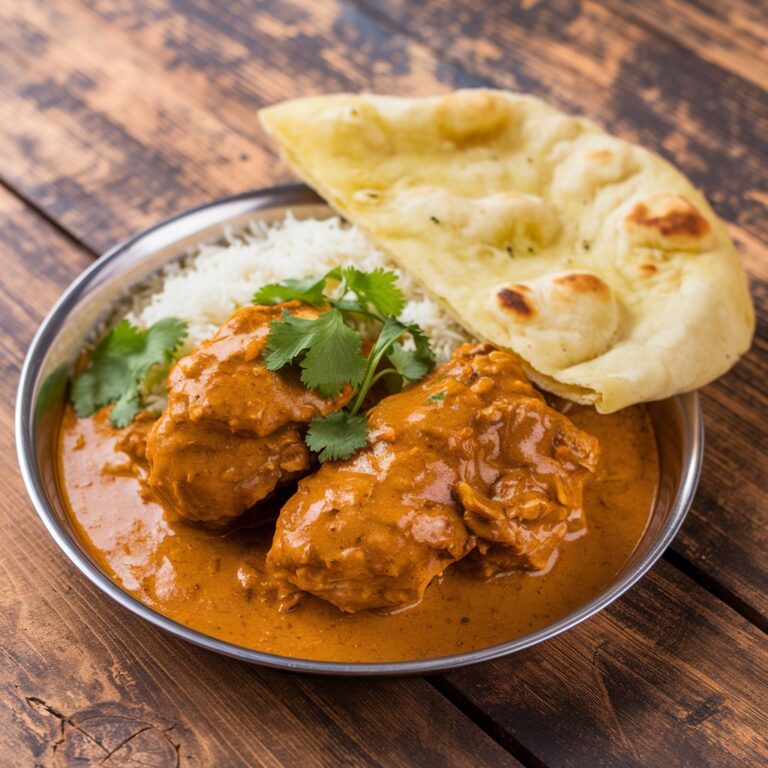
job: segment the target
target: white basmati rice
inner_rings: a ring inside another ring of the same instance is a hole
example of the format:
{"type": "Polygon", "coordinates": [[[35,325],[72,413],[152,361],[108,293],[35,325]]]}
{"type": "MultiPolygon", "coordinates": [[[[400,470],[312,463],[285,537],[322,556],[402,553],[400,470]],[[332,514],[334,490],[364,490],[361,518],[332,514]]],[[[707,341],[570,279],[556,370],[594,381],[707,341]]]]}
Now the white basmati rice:
{"type": "Polygon", "coordinates": [[[144,329],[164,317],[176,317],[188,323],[190,331],[183,351],[191,349],[213,334],[237,308],[249,303],[259,287],[286,279],[320,275],[335,267],[353,265],[366,272],[382,266],[399,274],[398,284],[405,294],[407,302],[401,317],[405,321],[418,323],[431,340],[438,362],[446,361],[455,348],[469,339],[465,331],[453,320],[405,274],[395,267],[359,229],[345,224],[338,218],[298,220],[289,212],[284,219],[273,223],[253,222],[242,232],[227,234],[221,244],[200,246],[192,255],[167,267],[145,287],[134,294],[128,320],[144,329]]]}

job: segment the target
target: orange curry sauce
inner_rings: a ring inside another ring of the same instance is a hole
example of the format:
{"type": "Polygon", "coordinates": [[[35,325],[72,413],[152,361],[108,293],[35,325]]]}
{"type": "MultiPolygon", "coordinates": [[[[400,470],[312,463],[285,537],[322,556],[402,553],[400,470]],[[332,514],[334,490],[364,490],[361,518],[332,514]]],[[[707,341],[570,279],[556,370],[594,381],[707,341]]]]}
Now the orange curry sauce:
{"type": "Polygon", "coordinates": [[[650,420],[643,406],[635,406],[611,415],[600,415],[590,408],[567,405],[567,414],[576,425],[600,439],[600,466],[585,488],[586,533],[560,545],[559,555],[547,572],[511,574],[486,581],[467,576],[460,568],[450,568],[428,588],[424,600],[417,606],[388,614],[368,610],[350,614],[309,595],[293,611],[281,613],[265,585],[264,564],[274,528],[274,518],[246,518],[225,533],[167,519],[159,505],[143,498],[133,463],[114,447],[119,433],[109,427],[104,410],[89,419],[79,419],[68,406],[59,432],[58,477],[75,527],[89,553],[122,588],[162,614],[209,635],[256,650],[314,660],[372,662],[418,659],[464,652],[510,640],[555,621],[590,599],[616,575],[638,542],[649,518],[658,482],[657,450],[650,420]]]}

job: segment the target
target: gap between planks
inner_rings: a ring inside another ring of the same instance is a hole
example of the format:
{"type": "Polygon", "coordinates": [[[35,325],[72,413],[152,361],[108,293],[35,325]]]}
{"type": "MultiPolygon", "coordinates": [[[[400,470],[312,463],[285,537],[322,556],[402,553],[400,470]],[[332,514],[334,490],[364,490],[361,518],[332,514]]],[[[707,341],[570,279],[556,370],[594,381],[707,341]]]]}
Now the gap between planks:
{"type": "Polygon", "coordinates": [[[692,562],[669,546],[663,554],[663,559],[709,593],[728,606],[742,617],[764,633],[768,635],[768,616],[765,616],[692,562]]]}
{"type": "Polygon", "coordinates": [[[539,758],[520,742],[508,731],[454,686],[443,676],[429,676],[424,678],[432,687],[452,704],[468,719],[488,736],[509,753],[526,768],[547,768],[547,764],[539,758]]]}
{"type": "Polygon", "coordinates": [[[95,260],[101,256],[61,223],[40,205],[6,179],[0,171],[0,188],[5,190],[47,223],[52,228],[69,242],[85,252],[89,256],[95,260]]]}

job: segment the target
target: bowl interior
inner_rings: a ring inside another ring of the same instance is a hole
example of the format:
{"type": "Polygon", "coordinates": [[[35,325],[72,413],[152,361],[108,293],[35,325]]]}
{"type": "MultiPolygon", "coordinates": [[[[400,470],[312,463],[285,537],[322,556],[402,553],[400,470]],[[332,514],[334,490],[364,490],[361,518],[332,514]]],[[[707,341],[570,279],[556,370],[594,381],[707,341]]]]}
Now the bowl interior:
{"type": "Polygon", "coordinates": [[[649,410],[656,431],[661,471],[659,492],[649,523],[634,551],[614,581],[586,604],[552,625],[507,643],[454,656],[408,662],[366,664],[321,662],[281,657],[246,649],[212,638],[170,620],[135,600],[107,577],[79,543],[56,483],[55,448],[57,426],[66,397],[66,383],[71,366],[88,340],[127,292],[169,261],[182,256],[199,243],[219,241],[226,229],[237,230],[249,221],[281,219],[289,207],[297,217],[327,216],[332,212],[313,192],[301,184],[251,192],[206,205],[178,216],[140,234],[107,253],[70,286],[43,323],[31,345],[22,374],[17,401],[16,433],[20,464],[31,499],[49,532],[82,573],[118,602],[157,625],[196,644],[241,659],[277,667],[319,673],[352,674],[394,674],[434,672],[494,658],[536,644],[588,618],[624,592],[656,561],[678,530],[691,503],[697,482],[703,446],[703,431],[697,394],[693,393],[650,404],[649,410]]]}

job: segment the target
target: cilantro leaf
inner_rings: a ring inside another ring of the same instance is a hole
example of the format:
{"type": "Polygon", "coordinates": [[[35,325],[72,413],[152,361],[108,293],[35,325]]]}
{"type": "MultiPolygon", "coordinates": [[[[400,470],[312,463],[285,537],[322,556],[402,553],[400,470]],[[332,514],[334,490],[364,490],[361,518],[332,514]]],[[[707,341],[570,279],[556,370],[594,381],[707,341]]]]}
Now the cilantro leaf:
{"type": "Polygon", "coordinates": [[[400,315],[405,305],[404,295],[401,289],[396,285],[398,278],[397,274],[389,270],[378,268],[370,272],[364,272],[352,267],[344,267],[342,271],[342,276],[348,289],[354,292],[361,306],[372,305],[383,317],[400,315]]]}
{"type": "Polygon", "coordinates": [[[356,450],[365,446],[367,441],[368,425],[366,418],[360,415],[354,415],[347,411],[341,410],[332,413],[324,417],[315,417],[311,422],[305,439],[308,446],[311,450],[318,452],[320,461],[348,459],[356,450]]]}
{"type": "Polygon", "coordinates": [[[408,331],[408,326],[393,317],[388,317],[385,322],[382,328],[371,352],[371,358],[377,358],[376,363],[380,360],[395,341],[408,331]]]}
{"type": "Polygon", "coordinates": [[[278,370],[286,365],[295,361],[312,343],[314,331],[314,320],[291,315],[287,310],[283,310],[282,319],[270,322],[270,330],[267,341],[265,363],[268,370],[278,370]]]}
{"type": "Polygon", "coordinates": [[[385,322],[375,343],[368,356],[363,379],[352,407],[352,413],[357,413],[364,401],[366,395],[373,383],[378,366],[393,344],[407,329],[405,325],[393,317],[388,317],[385,322]]]}
{"type": "Polygon", "coordinates": [[[117,400],[109,415],[110,423],[117,428],[121,428],[130,424],[140,408],[140,400],[138,391],[133,390],[127,392],[117,400]]]}
{"type": "Polygon", "coordinates": [[[427,398],[427,402],[443,401],[447,393],[445,391],[441,391],[430,394],[427,398]]]}
{"type": "Polygon", "coordinates": [[[413,339],[416,353],[419,359],[429,364],[428,370],[431,370],[435,363],[435,356],[428,337],[417,324],[409,324],[408,331],[413,339]]]}
{"type": "Polygon", "coordinates": [[[282,320],[271,322],[267,344],[266,366],[271,370],[278,370],[288,364],[299,360],[302,369],[301,380],[309,388],[317,389],[323,396],[334,397],[345,383],[355,387],[360,384],[365,372],[365,360],[360,353],[361,338],[358,332],[344,324],[342,313],[337,309],[332,309],[313,319],[299,318],[284,311],[282,320]]]}
{"type": "Polygon", "coordinates": [[[324,292],[325,285],[330,273],[322,277],[312,276],[301,279],[287,279],[279,283],[268,284],[259,289],[254,295],[252,300],[254,304],[272,305],[296,299],[312,305],[319,306],[328,302],[324,292]]]}
{"type": "Polygon", "coordinates": [[[401,344],[394,344],[388,354],[389,359],[399,374],[408,382],[420,380],[434,367],[435,361],[434,354],[428,339],[417,324],[407,325],[406,331],[412,336],[415,349],[407,349],[401,344]]]}
{"type": "Polygon", "coordinates": [[[407,381],[416,381],[420,379],[429,372],[432,366],[429,361],[424,360],[420,358],[417,351],[407,349],[401,344],[395,344],[387,355],[399,375],[407,381]]]}
{"type": "Polygon", "coordinates": [[[159,364],[168,363],[186,336],[187,324],[175,318],[164,318],[142,332],[125,319],[109,332],[90,353],[88,368],[72,380],[71,397],[76,413],[82,417],[90,416],[98,409],[110,403],[117,403],[110,413],[110,421],[114,427],[126,426],[134,417],[140,406],[139,387],[151,368],[159,364]]]}
{"type": "Polygon", "coordinates": [[[314,331],[311,344],[301,364],[302,370],[301,380],[307,386],[318,390],[323,396],[330,397],[336,395],[343,385],[347,383],[354,387],[360,384],[365,373],[365,361],[360,352],[361,338],[359,333],[345,324],[341,312],[334,309],[319,316],[314,323],[314,331]]]}
{"type": "Polygon", "coordinates": [[[358,313],[371,316],[383,322],[384,318],[390,315],[395,316],[401,312],[405,304],[404,296],[397,284],[397,274],[379,267],[369,273],[350,266],[342,268],[337,267],[328,271],[323,277],[314,276],[298,279],[288,279],[264,286],[253,295],[253,303],[271,305],[295,299],[317,306],[327,303],[343,311],[358,313]],[[341,288],[332,297],[326,290],[328,281],[342,282],[341,288]],[[369,308],[373,308],[378,314],[373,314],[369,308]]]}

